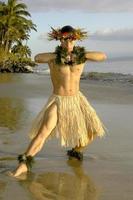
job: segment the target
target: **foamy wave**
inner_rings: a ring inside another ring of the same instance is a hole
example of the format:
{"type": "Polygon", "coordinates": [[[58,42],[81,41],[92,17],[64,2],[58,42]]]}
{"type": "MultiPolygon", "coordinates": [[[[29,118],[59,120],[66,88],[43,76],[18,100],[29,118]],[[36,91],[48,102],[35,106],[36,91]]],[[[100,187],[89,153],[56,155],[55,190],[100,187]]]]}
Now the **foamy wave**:
{"type": "Polygon", "coordinates": [[[34,73],[40,74],[44,74],[49,75],[50,74],[50,70],[48,69],[43,69],[45,70],[40,69],[36,69],[35,68],[34,73]]]}

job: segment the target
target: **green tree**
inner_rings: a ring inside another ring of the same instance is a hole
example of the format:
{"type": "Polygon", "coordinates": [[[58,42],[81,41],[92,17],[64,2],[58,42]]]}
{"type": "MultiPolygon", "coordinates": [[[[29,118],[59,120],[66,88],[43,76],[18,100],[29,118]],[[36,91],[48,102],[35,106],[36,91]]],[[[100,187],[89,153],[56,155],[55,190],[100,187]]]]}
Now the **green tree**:
{"type": "Polygon", "coordinates": [[[30,33],[32,30],[37,31],[36,29],[36,25],[34,24],[30,18],[31,16],[29,12],[28,13],[26,4],[18,2],[18,0],[8,0],[7,3],[0,1],[0,52],[1,56],[0,61],[0,65],[1,69],[4,68],[2,69],[8,68],[7,72],[8,71],[12,71],[12,66],[14,69],[14,66],[19,67],[18,65],[23,66],[27,64],[31,65],[35,64],[31,61],[31,51],[29,47],[27,46],[27,42],[30,36],[30,33]]]}
{"type": "Polygon", "coordinates": [[[11,52],[15,54],[19,57],[26,57],[27,58],[31,56],[31,52],[30,48],[26,45],[24,45],[20,42],[17,43],[19,44],[14,45],[11,50],[11,52]]]}
{"type": "Polygon", "coordinates": [[[15,43],[19,41],[23,42],[21,41],[28,40],[29,38],[29,34],[32,29],[36,31],[36,25],[28,18],[26,17],[31,17],[30,13],[27,10],[27,6],[23,3],[18,3],[18,0],[8,0],[6,5],[4,2],[0,2],[0,43],[5,52],[9,52],[14,44],[15,43]]]}

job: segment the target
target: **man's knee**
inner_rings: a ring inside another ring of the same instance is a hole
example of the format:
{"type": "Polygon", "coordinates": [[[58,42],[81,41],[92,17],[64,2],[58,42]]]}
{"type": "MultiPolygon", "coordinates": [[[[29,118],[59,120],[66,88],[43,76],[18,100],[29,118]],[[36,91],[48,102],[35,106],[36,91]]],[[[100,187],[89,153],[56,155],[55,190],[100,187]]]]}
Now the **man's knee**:
{"type": "Polygon", "coordinates": [[[47,130],[52,131],[52,129],[56,126],[57,120],[57,106],[54,102],[46,111],[45,115],[44,116],[44,125],[47,130]]]}

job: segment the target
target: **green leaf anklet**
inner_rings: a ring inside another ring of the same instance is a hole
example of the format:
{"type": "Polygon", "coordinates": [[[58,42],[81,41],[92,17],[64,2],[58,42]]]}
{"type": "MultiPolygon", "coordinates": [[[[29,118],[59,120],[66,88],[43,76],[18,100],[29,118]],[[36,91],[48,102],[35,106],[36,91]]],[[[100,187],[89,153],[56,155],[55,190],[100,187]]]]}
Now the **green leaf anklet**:
{"type": "Polygon", "coordinates": [[[19,162],[20,163],[25,163],[27,167],[28,171],[31,171],[34,161],[35,163],[33,156],[29,156],[31,155],[27,156],[24,154],[20,154],[22,155],[18,155],[17,159],[19,162]]]}

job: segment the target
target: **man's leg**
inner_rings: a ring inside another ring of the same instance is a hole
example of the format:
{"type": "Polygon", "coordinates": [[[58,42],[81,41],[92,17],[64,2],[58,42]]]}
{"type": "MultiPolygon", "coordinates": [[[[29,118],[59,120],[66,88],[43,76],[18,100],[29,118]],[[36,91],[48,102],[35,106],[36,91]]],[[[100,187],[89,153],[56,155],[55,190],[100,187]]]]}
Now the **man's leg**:
{"type": "Polygon", "coordinates": [[[68,150],[67,153],[68,156],[77,158],[79,160],[83,160],[83,149],[87,146],[83,146],[82,147],[81,142],[79,146],[76,145],[73,149],[72,147],[72,150],[68,150]]]}
{"type": "MultiPolygon", "coordinates": [[[[81,142],[79,146],[76,145],[73,149],[72,147],[72,150],[68,150],[67,153],[70,157],[74,157],[78,159],[79,160],[83,160],[83,151],[85,147],[87,147],[87,145],[85,146],[83,146],[82,147],[81,142]]],[[[90,140],[88,144],[89,144],[93,141],[96,136],[97,135],[92,135],[90,138],[90,140]]]]}
{"type": "MultiPolygon", "coordinates": [[[[39,132],[31,142],[28,148],[25,153],[27,157],[28,155],[33,156],[40,151],[43,146],[44,143],[47,138],[50,134],[51,132],[55,127],[57,123],[57,105],[54,103],[46,110],[44,118],[44,121],[41,128],[40,128],[39,132]]],[[[22,173],[27,171],[27,167],[26,167],[25,163],[20,163],[16,170],[12,173],[9,174],[16,177],[20,175],[22,173]]]]}
{"type": "Polygon", "coordinates": [[[57,107],[56,103],[53,103],[46,111],[44,117],[44,121],[41,128],[40,128],[39,132],[36,136],[31,142],[31,143],[28,148],[26,152],[27,157],[29,155],[30,155],[34,156],[36,153],[40,151],[45,141],[50,134],[51,132],[55,127],[57,123],[57,107]]]}
{"type": "Polygon", "coordinates": [[[77,144],[73,149],[78,152],[82,152],[83,150],[86,146],[82,146],[80,141],[78,142],[80,143],[78,147],[77,144]]]}
{"type": "MultiPolygon", "coordinates": [[[[80,142],[80,145],[78,147],[77,144],[74,148],[75,152],[76,151],[82,152],[83,150],[87,145],[86,146],[82,146],[80,142]]],[[[90,139],[88,143],[89,144],[95,139],[96,135],[92,135],[88,138],[90,139]]]]}
{"type": "Polygon", "coordinates": [[[82,152],[85,147],[84,147],[80,145],[81,146],[76,146],[75,145],[74,150],[78,152],[82,152]]]}
{"type": "Polygon", "coordinates": [[[77,159],[82,161],[83,159],[83,150],[93,141],[96,136],[97,135],[91,135],[91,137],[89,137],[90,139],[88,143],[88,145],[82,146],[80,142],[78,143],[80,143],[78,147],[77,145],[73,148],[71,149],[73,150],[68,150],[67,153],[68,156],[77,158],[77,159]]]}

